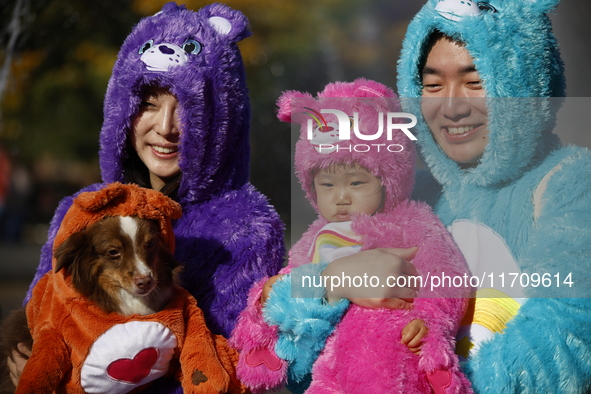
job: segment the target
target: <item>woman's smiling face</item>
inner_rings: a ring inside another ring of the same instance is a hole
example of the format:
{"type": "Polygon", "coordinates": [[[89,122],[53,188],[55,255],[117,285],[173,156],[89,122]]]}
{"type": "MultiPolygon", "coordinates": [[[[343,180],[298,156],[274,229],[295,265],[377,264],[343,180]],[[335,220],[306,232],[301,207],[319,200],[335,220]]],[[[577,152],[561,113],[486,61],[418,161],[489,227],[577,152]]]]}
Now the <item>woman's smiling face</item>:
{"type": "Polygon", "coordinates": [[[180,154],[179,150],[180,134],[180,127],[178,117],[178,101],[167,89],[161,88],[148,89],[143,97],[140,110],[134,120],[131,135],[131,142],[138,155],[147,168],[150,174],[150,180],[152,188],[159,190],[173,177],[180,172],[179,162],[180,154]]]}

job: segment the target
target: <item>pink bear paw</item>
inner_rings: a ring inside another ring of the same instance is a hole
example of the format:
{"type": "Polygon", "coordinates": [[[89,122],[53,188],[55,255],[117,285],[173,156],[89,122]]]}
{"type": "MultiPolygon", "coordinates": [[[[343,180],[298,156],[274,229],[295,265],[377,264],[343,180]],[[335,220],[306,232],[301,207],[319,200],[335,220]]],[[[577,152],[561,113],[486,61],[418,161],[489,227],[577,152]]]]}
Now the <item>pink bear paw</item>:
{"type": "Polygon", "coordinates": [[[433,390],[434,394],[445,394],[446,390],[451,384],[452,379],[452,375],[449,371],[445,370],[438,370],[431,372],[427,372],[427,378],[433,390]]]}
{"type": "Polygon", "coordinates": [[[276,371],[280,370],[282,366],[280,358],[267,349],[261,348],[253,349],[246,355],[245,360],[247,365],[253,368],[257,367],[260,365],[265,365],[268,369],[272,371],[276,371]]]}

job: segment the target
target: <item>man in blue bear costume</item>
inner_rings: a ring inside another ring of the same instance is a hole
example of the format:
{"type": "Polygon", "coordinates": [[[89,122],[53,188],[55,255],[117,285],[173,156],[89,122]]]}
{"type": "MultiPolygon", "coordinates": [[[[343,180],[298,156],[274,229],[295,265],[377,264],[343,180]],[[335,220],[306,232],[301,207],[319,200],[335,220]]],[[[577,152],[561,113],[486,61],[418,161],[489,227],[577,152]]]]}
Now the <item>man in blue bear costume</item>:
{"type": "Polygon", "coordinates": [[[458,353],[466,358],[465,369],[477,393],[583,393],[591,390],[591,300],[589,296],[591,250],[591,153],[586,149],[574,146],[562,147],[556,135],[552,133],[558,100],[566,94],[563,65],[547,13],[557,6],[559,0],[492,0],[486,3],[469,0],[429,0],[409,25],[398,66],[398,88],[400,96],[423,99],[405,101],[407,111],[424,114],[416,128],[422,156],[430,171],[418,177],[415,195],[431,204],[464,253],[473,275],[525,275],[531,279],[545,274],[555,282],[548,286],[525,286],[520,289],[499,289],[481,289],[475,304],[474,311],[465,318],[465,325],[458,335],[458,353]],[[493,323],[482,317],[499,310],[493,323]]]}
{"type": "MultiPolygon", "coordinates": [[[[427,201],[450,231],[467,260],[472,276],[480,280],[478,292],[458,334],[457,353],[464,358],[463,366],[476,393],[591,393],[591,154],[588,149],[572,146],[563,147],[555,133],[556,113],[565,97],[564,68],[547,13],[557,6],[559,0],[492,0],[486,3],[469,0],[429,0],[409,25],[398,66],[398,89],[404,110],[417,115],[416,133],[422,157],[429,170],[418,173],[414,196],[427,201]],[[524,287],[510,286],[509,280],[517,277],[524,287]]],[[[335,260],[321,274],[319,266],[310,268],[311,273],[324,275],[359,274],[358,267],[375,276],[384,262],[401,276],[408,272],[400,262],[402,253],[374,250],[335,260]]],[[[294,333],[292,347],[298,351],[308,351],[316,338],[311,327],[323,326],[329,334],[334,326],[330,306],[299,318],[311,328],[294,333]]],[[[352,301],[370,307],[389,305],[387,297],[373,300],[357,299],[352,301]]],[[[382,297],[409,296],[401,288],[382,297]]],[[[351,298],[353,293],[341,290],[337,296],[351,298]]],[[[298,301],[303,304],[311,302],[303,298],[298,301]]]]}

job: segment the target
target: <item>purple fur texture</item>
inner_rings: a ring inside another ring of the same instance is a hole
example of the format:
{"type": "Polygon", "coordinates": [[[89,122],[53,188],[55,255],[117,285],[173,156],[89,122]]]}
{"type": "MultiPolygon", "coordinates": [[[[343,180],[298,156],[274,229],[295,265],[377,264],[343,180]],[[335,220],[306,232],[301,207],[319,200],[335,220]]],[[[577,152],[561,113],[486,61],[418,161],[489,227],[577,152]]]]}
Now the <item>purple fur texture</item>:
{"type": "Polygon", "coordinates": [[[123,160],[127,154],[128,137],[134,115],[138,113],[141,100],[142,88],[148,85],[168,87],[180,103],[180,121],[182,130],[180,167],[183,173],[183,180],[179,192],[179,202],[183,204],[208,199],[214,194],[241,187],[248,179],[250,109],[243,64],[236,42],[250,35],[245,17],[239,12],[219,4],[213,4],[195,12],[167,3],[159,14],[142,19],[127,38],[121,48],[107,90],[104,107],[104,123],[101,132],[100,162],[104,182],[123,181],[123,160]],[[197,41],[203,49],[197,54],[188,54],[188,63],[163,72],[150,70],[142,60],[139,51],[148,43],[154,46],[164,44],[181,47],[190,39],[197,41]],[[231,26],[229,33],[221,34],[210,21],[222,19],[231,26]]]}

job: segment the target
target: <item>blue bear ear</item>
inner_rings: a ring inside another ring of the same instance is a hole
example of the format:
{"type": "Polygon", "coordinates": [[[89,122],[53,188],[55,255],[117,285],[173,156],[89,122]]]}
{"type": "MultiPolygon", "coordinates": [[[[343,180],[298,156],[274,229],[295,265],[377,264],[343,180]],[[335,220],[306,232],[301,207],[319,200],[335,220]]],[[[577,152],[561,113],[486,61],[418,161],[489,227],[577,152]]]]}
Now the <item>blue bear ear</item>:
{"type": "Polygon", "coordinates": [[[560,0],[524,0],[525,4],[530,3],[532,8],[537,11],[541,13],[546,13],[556,8],[560,2],[560,0]]]}
{"type": "Polygon", "coordinates": [[[218,35],[224,36],[231,41],[237,42],[251,35],[248,26],[248,20],[242,13],[238,11],[221,4],[213,4],[205,7],[198,12],[207,18],[207,23],[213,28],[218,35]]]}

